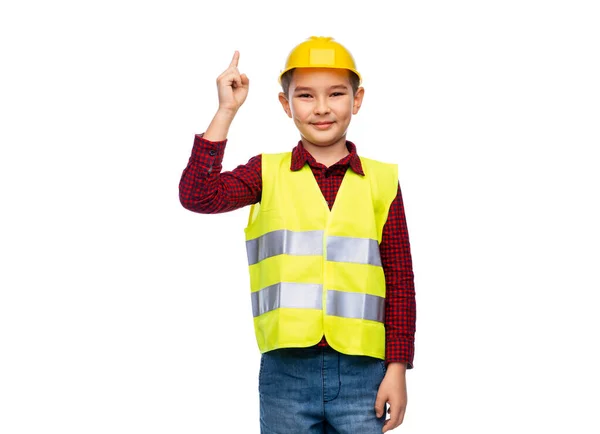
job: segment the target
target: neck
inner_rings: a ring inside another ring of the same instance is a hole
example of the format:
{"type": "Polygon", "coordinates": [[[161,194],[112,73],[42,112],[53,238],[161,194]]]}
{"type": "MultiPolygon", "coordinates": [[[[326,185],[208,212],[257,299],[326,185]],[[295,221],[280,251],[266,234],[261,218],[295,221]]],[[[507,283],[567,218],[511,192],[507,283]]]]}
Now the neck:
{"type": "Polygon", "coordinates": [[[346,144],[346,139],[345,136],[333,144],[322,146],[316,145],[303,138],[302,139],[302,143],[305,149],[314,157],[316,161],[328,167],[336,163],[349,154],[346,144]]]}

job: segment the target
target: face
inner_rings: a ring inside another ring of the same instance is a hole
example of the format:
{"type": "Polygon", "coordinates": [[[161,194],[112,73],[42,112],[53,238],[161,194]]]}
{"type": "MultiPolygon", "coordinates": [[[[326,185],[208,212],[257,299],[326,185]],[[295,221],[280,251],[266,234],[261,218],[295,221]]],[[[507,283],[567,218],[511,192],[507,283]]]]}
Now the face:
{"type": "Polygon", "coordinates": [[[346,141],[346,134],[352,115],[357,114],[360,108],[364,92],[364,88],[359,88],[353,96],[348,71],[343,69],[315,68],[299,68],[294,71],[288,94],[280,93],[279,98],[284,110],[293,121],[300,132],[303,142],[320,147],[336,145],[346,141]]]}

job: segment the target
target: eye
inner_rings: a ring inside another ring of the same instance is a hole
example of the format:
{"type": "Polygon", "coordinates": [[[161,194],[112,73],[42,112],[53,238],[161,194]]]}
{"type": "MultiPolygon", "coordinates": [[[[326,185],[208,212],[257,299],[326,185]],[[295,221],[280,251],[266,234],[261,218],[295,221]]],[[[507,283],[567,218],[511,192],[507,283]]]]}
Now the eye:
{"type": "Polygon", "coordinates": [[[312,95],[305,93],[301,93],[303,94],[298,94],[297,97],[302,98],[310,98],[311,96],[312,95]]]}
{"type": "Polygon", "coordinates": [[[335,97],[345,95],[345,93],[343,92],[333,92],[331,96],[335,97]]]}

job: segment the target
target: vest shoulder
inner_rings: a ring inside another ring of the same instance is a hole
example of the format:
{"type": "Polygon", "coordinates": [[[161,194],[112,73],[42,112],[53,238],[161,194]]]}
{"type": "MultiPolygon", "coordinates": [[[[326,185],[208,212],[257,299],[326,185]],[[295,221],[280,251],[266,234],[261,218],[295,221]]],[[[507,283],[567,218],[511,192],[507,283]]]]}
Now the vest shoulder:
{"type": "Polygon", "coordinates": [[[372,174],[374,173],[380,175],[386,174],[389,177],[397,180],[398,176],[398,165],[394,163],[385,162],[377,160],[364,157],[360,157],[363,168],[366,174],[370,173],[372,174]]]}
{"type": "Polygon", "coordinates": [[[261,158],[264,160],[274,161],[286,159],[291,157],[291,152],[287,151],[289,152],[273,153],[265,153],[261,154],[261,158]]]}
{"type": "Polygon", "coordinates": [[[393,167],[397,167],[397,164],[395,163],[386,162],[365,157],[361,156],[360,155],[361,162],[372,166],[382,166],[393,167]]]}
{"type": "Polygon", "coordinates": [[[275,179],[279,177],[283,168],[287,167],[289,169],[291,162],[291,152],[284,152],[280,153],[266,153],[261,155],[261,169],[263,181],[263,189],[268,186],[270,182],[275,182],[275,179]]]}

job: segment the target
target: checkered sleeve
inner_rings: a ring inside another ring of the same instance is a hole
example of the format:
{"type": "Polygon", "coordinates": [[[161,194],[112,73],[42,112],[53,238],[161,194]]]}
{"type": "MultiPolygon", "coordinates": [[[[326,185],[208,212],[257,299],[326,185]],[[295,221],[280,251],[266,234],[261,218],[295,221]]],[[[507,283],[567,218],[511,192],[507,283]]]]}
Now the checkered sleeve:
{"type": "Polygon", "coordinates": [[[227,141],[211,141],[204,139],[202,134],[197,134],[195,138],[192,152],[187,165],[182,174],[179,185],[179,196],[182,206],[190,211],[207,214],[223,213],[256,203],[260,201],[262,185],[261,170],[261,155],[254,156],[246,164],[238,166],[231,171],[222,172],[222,162],[227,141]]]}
{"type": "Polygon", "coordinates": [[[397,196],[392,203],[383,232],[380,252],[386,280],[385,322],[386,334],[386,364],[393,362],[402,362],[407,364],[407,369],[413,369],[414,347],[414,339],[416,324],[416,307],[413,270],[408,231],[400,185],[398,186],[397,196]]]}

